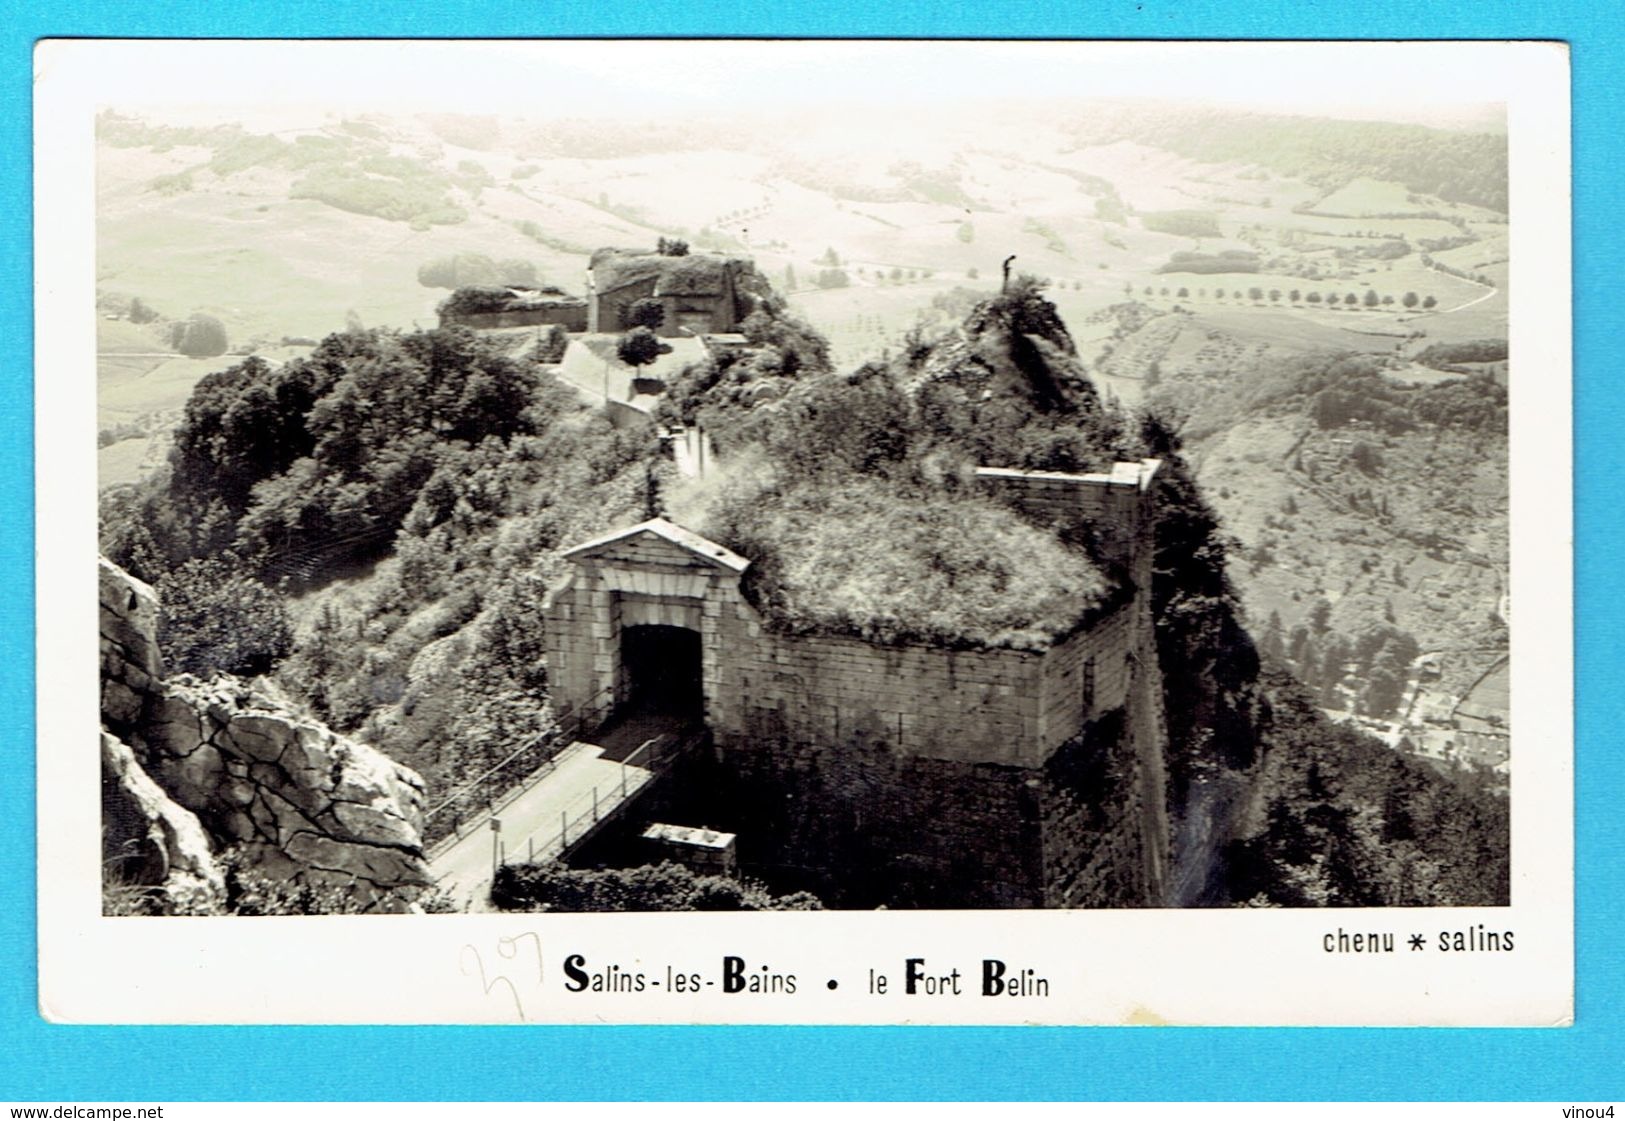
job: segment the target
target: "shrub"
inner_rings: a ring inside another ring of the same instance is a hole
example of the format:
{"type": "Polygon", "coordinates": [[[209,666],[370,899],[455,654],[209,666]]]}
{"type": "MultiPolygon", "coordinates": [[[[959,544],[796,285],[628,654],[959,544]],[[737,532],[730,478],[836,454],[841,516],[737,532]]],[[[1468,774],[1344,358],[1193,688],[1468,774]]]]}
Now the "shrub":
{"type": "Polygon", "coordinates": [[[649,298],[635,300],[627,309],[624,321],[628,327],[642,327],[657,329],[663,325],[665,318],[665,307],[662,301],[649,298]]]}
{"type": "Polygon", "coordinates": [[[199,313],[195,313],[183,322],[177,322],[170,325],[170,344],[181,354],[194,358],[215,357],[225,354],[229,344],[224,326],[217,318],[199,313]]]}
{"type": "Polygon", "coordinates": [[[459,288],[437,306],[437,313],[442,316],[453,316],[500,312],[509,310],[518,302],[512,292],[504,287],[477,285],[470,285],[459,288]]]}
{"type": "Polygon", "coordinates": [[[266,673],[285,657],[293,644],[284,598],[249,574],[232,558],[188,561],[164,577],[157,586],[161,607],[158,639],[168,665],[175,671],[206,675],[217,672],[250,675],[266,673]]]}
{"type": "Polygon", "coordinates": [[[616,353],[620,361],[629,366],[638,367],[650,364],[657,360],[661,354],[669,352],[672,348],[660,341],[659,337],[646,326],[636,326],[623,335],[617,345],[616,353]]]}
{"type": "Polygon", "coordinates": [[[594,871],[564,868],[557,865],[508,865],[499,869],[492,890],[492,900],[500,909],[528,911],[753,911],[822,910],[820,900],[805,891],[774,897],[763,885],[717,876],[701,876],[678,864],[667,862],[656,865],[594,871]]]}

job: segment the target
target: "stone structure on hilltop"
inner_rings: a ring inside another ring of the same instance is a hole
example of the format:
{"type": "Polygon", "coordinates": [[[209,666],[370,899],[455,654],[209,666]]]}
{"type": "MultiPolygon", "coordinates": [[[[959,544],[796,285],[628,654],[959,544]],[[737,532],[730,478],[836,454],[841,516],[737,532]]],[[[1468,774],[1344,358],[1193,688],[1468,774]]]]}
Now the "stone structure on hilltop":
{"type": "Polygon", "coordinates": [[[1059,907],[1160,905],[1168,862],[1162,698],[1149,598],[1157,461],[1147,460],[1093,476],[983,469],[979,484],[1029,518],[1055,530],[1085,530],[1116,579],[1116,589],[1045,650],[957,649],[923,645],[884,645],[834,634],[789,634],[773,629],[741,591],[748,560],[660,518],[581,544],[565,554],[574,571],[549,599],[546,636],[553,701],[604,717],[648,699],[701,714],[715,746],[708,825],[738,833],[741,866],[786,887],[808,887],[836,905],[1059,907]]]}
{"type": "Polygon", "coordinates": [[[735,332],[755,305],[755,300],[768,294],[769,288],[750,259],[709,253],[688,253],[676,256],[641,250],[605,248],[592,254],[588,271],[588,332],[618,332],[630,326],[625,317],[633,304],[647,298],[662,303],[665,315],[657,332],[664,336],[724,334],[735,332]]]}
{"type": "Polygon", "coordinates": [[[556,325],[571,333],[579,333],[587,330],[588,314],[587,301],[579,296],[570,296],[557,289],[540,290],[507,286],[508,300],[501,309],[485,311],[439,312],[440,327],[461,326],[481,330],[534,326],[543,327],[556,325]]]}
{"type": "Polygon", "coordinates": [[[404,911],[430,882],[420,846],[424,786],[419,776],[373,749],[300,716],[266,684],[221,676],[206,682],[184,675],[166,679],[156,638],[160,605],[152,589],[103,558],[99,572],[102,679],[102,733],[104,860],[110,882],[161,892],[169,910],[209,913],[224,903],[225,877],[219,858],[229,847],[242,868],[283,883],[335,888],[357,893],[364,908],[404,911]]]}

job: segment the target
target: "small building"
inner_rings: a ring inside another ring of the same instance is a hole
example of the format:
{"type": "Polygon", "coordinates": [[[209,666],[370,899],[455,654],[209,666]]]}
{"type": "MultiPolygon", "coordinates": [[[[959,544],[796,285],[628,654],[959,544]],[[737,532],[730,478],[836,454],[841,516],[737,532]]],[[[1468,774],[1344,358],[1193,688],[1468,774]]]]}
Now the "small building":
{"type": "Polygon", "coordinates": [[[755,304],[744,278],[756,276],[753,261],[709,252],[671,256],[643,250],[605,248],[592,254],[588,271],[588,316],[586,330],[593,332],[619,332],[632,325],[627,318],[633,303],[651,298],[664,306],[664,318],[656,333],[666,337],[733,333],[755,304]]]}
{"type": "Polygon", "coordinates": [[[736,835],[705,828],[653,822],[641,835],[661,857],[681,864],[700,875],[736,876],[737,870],[736,835]]]}

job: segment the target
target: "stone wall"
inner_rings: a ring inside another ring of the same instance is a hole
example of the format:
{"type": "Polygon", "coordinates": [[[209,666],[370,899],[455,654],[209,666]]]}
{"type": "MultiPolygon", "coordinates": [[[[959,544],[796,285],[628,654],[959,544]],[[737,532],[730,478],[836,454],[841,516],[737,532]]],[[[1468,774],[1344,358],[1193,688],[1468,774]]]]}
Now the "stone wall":
{"type": "MultiPolygon", "coordinates": [[[[654,621],[700,632],[705,719],[714,738],[714,775],[690,807],[710,826],[738,833],[742,865],[781,891],[805,887],[842,906],[1139,906],[1162,901],[1167,853],[1160,686],[1148,600],[1129,579],[1070,635],[1043,652],[879,645],[851,637],[783,634],[772,630],[742,595],[743,558],[659,520],[572,549],[575,576],[550,599],[547,641],[555,703],[607,708],[627,694],[620,658],[621,628],[654,621]]],[[[1149,565],[1148,520],[1121,503],[1139,503],[1142,489],[1110,480],[1104,484],[997,482],[1046,517],[1076,516],[1063,495],[1098,490],[1120,517],[1120,570],[1126,575],[1149,565]]]]}
{"type": "Polygon", "coordinates": [[[628,695],[619,657],[621,628],[655,620],[699,631],[707,723],[722,744],[735,742],[768,712],[792,740],[839,743],[856,725],[884,727],[897,751],[936,758],[1035,767],[1076,733],[1092,715],[1123,704],[1134,639],[1132,602],[1119,599],[1050,651],[952,650],[926,646],[885,646],[840,636],[773,633],[739,591],[738,573],[647,533],[606,544],[581,563],[569,584],[552,594],[547,635],[553,697],[574,711],[617,703],[628,695]]]}
{"type": "Polygon", "coordinates": [[[586,332],[588,324],[588,308],[585,299],[577,302],[553,304],[539,307],[499,312],[467,313],[441,316],[441,327],[463,326],[475,329],[486,329],[559,325],[567,331],[577,333],[586,332]]]}
{"type": "Polygon", "coordinates": [[[798,743],[765,712],[753,716],[747,734],[718,749],[709,824],[737,833],[742,872],[767,881],[776,891],[810,890],[835,907],[1036,907],[1044,904],[1040,797],[1029,769],[935,758],[896,751],[884,727],[861,725],[837,741],[798,743]]]}
{"type": "Polygon", "coordinates": [[[1110,473],[1073,474],[1057,472],[981,468],[975,473],[980,486],[1036,522],[1094,540],[1103,558],[1131,570],[1138,587],[1149,588],[1150,534],[1154,519],[1154,489],[1160,461],[1149,459],[1134,463],[1116,463],[1110,473]]]}

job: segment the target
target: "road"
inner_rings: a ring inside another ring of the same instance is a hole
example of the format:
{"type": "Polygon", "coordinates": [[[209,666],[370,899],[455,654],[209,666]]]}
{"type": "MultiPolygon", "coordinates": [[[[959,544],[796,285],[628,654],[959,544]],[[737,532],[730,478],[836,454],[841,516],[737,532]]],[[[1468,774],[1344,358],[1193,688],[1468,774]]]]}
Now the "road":
{"type": "MultiPolygon", "coordinates": [[[[579,837],[577,821],[585,813],[589,821],[595,788],[604,809],[620,802],[622,789],[630,796],[654,778],[650,770],[605,759],[603,747],[579,743],[560,756],[555,768],[501,811],[496,818],[501,824],[500,837],[511,858],[524,860],[529,840],[538,850],[558,840],[562,814],[569,813],[571,841],[579,837]]],[[[494,873],[494,832],[489,826],[477,828],[430,862],[429,870],[439,886],[461,907],[471,911],[490,911],[489,892],[494,873]]]]}

